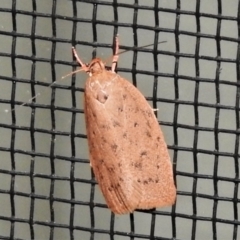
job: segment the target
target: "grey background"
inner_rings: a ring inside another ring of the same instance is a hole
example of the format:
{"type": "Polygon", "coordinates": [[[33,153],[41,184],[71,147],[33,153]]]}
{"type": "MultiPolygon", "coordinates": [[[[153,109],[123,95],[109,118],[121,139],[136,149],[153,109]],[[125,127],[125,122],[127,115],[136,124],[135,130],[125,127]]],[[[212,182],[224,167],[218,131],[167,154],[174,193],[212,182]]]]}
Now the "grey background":
{"type": "MultiPolygon", "coordinates": [[[[177,239],[190,239],[192,232],[192,220],[187,217],[193,215],[192,196],[178,194],[175,212],[184,214],[176,219],[177,239]]],[[[31,160],[35,162],[34,174],[51,175],[49,158],[39,157],[32,158],[23,154],[15,154],[16,172],[29,172],[31,160]]],[[[216,104],[216,99],[215,83],[200,82],[200,88],[198,101],[201,103],[216,104]]],[[[174,85],[174,80],[170,78],[159,77],[158,98],[175,100],[174,85]]],[[[151,215],[146,213],[134,212],[135,233],[149,235],[150,231],[151,215]]],[[[199,114],[199,127],[214,128],[216,108],[202,106],[198,108],[199,114]]],[[[172,237],[171,217],[163,215],[156,218],[155,236],[168,238],[172,237]]],[[[179,79],[179,100],[194,102],[195,81],[179,79]]],[[[188,151],[179,151],[177,157],[177,171],[193,173],[193,153],[188,151]]],[[[220,105],[235,107],[236,87],[228,85],[220,84],[220,105]]],[[[214,155],[198,153],[198,174],[213,175],[214,155]]],[[[49,201],[36,199],[34,208],[34,221],[50,221],[49,201]]],[[[236,130],[236,120],[235,111],[220,109],[219,129],[236,130]]],[[[230,157],[219,157],[218,176],[231,178],[235,176],[234,159],[230,157]]],[[[179,105],[178,124],[189,125],[194,127],[195,121],[193,105],[179,105]]],[[[109,230],[111,212],[107,209],[95,208],[95,229],[109,230]]],[[[54,205],[55,223],[69,224],[70,205],[55,201],[54,205]]],[[[29,219],[30,198],[15,195],[16,218],[29,219]]],[[[74,224],[86,228],[91,226],[88,206],[75,205],[75,215],[74,224]]],[[[56,136],[55,142],[55,155],[71,157],[70,136],[56,136]]],[[[50,111],[37,108],[35,119],[35,128],[52,130],[50,111]]],[[[71,122],[71,112],[55,111],[56,123],[56,131],[70,132],[71,122]]],[[[215,145],[213,131],[199,132],[197,149],[214,151],[215,145]]],[[[51,134],[35,132],[36,153],[50,153],[51,134]]],[[[229,134],[221,132],[219,136],[219,152],[234,153],[235,141],[235,134],[229,134]]],[[[47,63],[37,62],[35,80],[48,83],[52,83],[51,66],[47,63]]],[[[178,128],[178,147],[193,148],[194,131],[186,128],[178,128]]],[[[174,104],[162,101],[158,105],[159,112],[158,116],[159,120],[168,123],[173,122],[174,104]]],[[[213,200],[202,198],[197,198],[197,217],[212,217],[213,200]]],[[[51,18],[37,17],[36,35],[52,37],[52,27],[51,18]]],[[[165,73],[174,73],[175,56],[160,54],[158,58],[159,71],[165,73]]],[[[194,58],[181,58],[178,74],[190,77],[196,77],[194,58]]],[[[31,61],[16,58],[17,78],[22,79],[31,79],[31,61]]],[[[212,239],[212,221],[197,221],[196,239],[212,239]]],[[[17,130],[15,148],[25,151],[31,151],[30,132],[17,130]]],[[[200,77],[214,79],[216,72],[216,61],[199,60],[200,66],[200,77]]],[[[30,126],[31,108],[16,106],[16,126],[30,126]]],[[[236,64],[222,62],[220,79],[229,82],[236,82],[236,64]]],[[[201,38],[200,56],[216,57],[216,43],[214,39],[201,38]]],[[[227,220],[233,220],[233,202],[218,201],[217,217],[227,220]]],[[[57,37],[65,39],[71,39],[72,29],[72,21],[57,19],[57,37]]],[[[180,53],[195,54],[196,38],[185,35],[180,35],[180,53]]],[[[71,44],[58,42],[56,46],[56,54],[55,59],[72,62],[71,44]]],[[[139,74],[137,78],[138,87],[146,97],[152,95],[153,77],[139,74]]],[[[98,43],[112,44],[113,27],[99,24],[97,28],[98,43]]],[[[35,176],[34,180],[35,193],[44,196],[49,197],[51,180],[35,176]]],[[[31,15],[17,14],[17,33],[30,34],[32,21],[31,15]]],[[[54,197],[70,200],[70,186],[69,181],[55,181],[54,197]]],[[[92,42],[92,23],[79,23],[77,29],[77,40],[92,42]]],[[[197,178],[197,193],[214,196],[213,179],[197,178]]],[[[72,108],[71,91],[57,89],[55,105],[63,107],[72,108]]],[[[221,54],[223,58],[236,59],[237,43],[228,41],[221,41],[221,54]]],[[[138,53],[137,69],[153,71],[153,56],[149,53],[138,53]]],[[[88,202],[90,198],[90,185],[75,181],[76,200],[88,202]]],[[[37,58],[51,58],[51,41],[36,40],[37,58]]],[[[160,27],[175,29],[176,14],[168,12],[159,12],[160,27]]],[[[216,35],[217,19],[201,17],[201,33],[216,35]]],[[[237,38],[237,22],[222,20],[221,36],[237,38]]],[[[133,28],[119,27],[120,45],[133,47],[133,28]]],[[[168,41],[157,48],[174,53],[175,49],[175,34],[160,32],[160,40],[168,41]]],[[[71,163],[60,159],[55,159],[55,175],[69,178],[71,163]]],[[[30,39],[17,37],[17,55],[32,56],[30,39]]],[[[27,102],[31,95],[30,84],[17,83],[16,101],[27,102]]],[[[196,22],[194,16],[181,14],[180,30],[196,32],[196,22]]],[[[234,186],[233,182],[218,181],[218,197],[233,197],[234,186]]],[[[78,179],[91,179],[90,165],[76,162],[74,177],[78,179]]],[[[177,189],[186,193],[192,193],[193,178],[177,175],[177,189]]],[[[30,178],[17,174],[14,189],[19,192],[30,193],[30,178]]],[[[114,230],[128,233],[130,229],[130,219],[128,215],[116,216],[114,230]]],[[[154,13],[150,10],[138,10],[138,24],[154,26],[154,13]]],[[[12,32],[12,19],[11,12],[0,12],[0,31],[12,32]]],[[[88,151],[86,139],[76,137],[75,142],[77,147],[76,158],[88,159],[88,151]]],[[[217,223],[218,239],[232,239],[233,225],[221,223],[217,223]]],[[[0,194],[0,216],[11,217],[11,207],[8,194],[0,194]]],[[[113,8],[109,6],[99,5],[97,20],[114,21],[113,8]]],[[[138,46],[154,42],[154,32],[149,30],[138,29],[138,46]]],[[[30,239],[29,224],[15,222],[15,238],[30,239]]],[[[78,16],[84,19],[92,19],[93,4],[78,2],[78,16]]],[[[72,17],[72,1],[59,0],[57,4],[57,14],[72,17]]],[[[237,1],[222,0],[223,8],[223,15],[237,17],[237,1]]],[[[0,72],[2,76],[12,77],[11,57],[0,57],[0,72]]],[[[50,104],[51,88],[36,86],[36,92],[42,94],[37,99],[37,103],[50,104]]],[[[134,9],[118,8],[119,23],[132,23],[134,9]]],[[[202,0],[201,5],[201,12],[217,15],[217,1],[202,0]]],[[[0,104],[0,123],[11,124],[10,104],[0,104]]],[[[35,239],[49,239],[50,228],[42,225],[34,224],[35,239]]],[[[0,53],[11,53],[12,36],[0,35],[0,53]]],[[[12,82],[0,80],[0,98],[10,100],[12,82]]],[[[11,138],[11,128],[0,128],[0,147],[9,147],[11,138]]],[[[89,62],[92,57],[93,47],[77,45],[78,52],[84,62],[89,62]]],[[[118,67],[131,69],[133,52],[120,55],[118,67]]],[[[48,0],[37,1],[37,12],[51,14],[52,6],[52,1],[48,0]]],[[[11,170],[10,152],[0,151],[1,169],[11,170]]],[[[55,64],[56,79],[60,80],[62,76],[72,71],[72,67],[61,64],[55,64]]],[[[10,190],[11,175],[0,173],[0,190],[10,190]]],[[[170,147],[174,144],[173,128],[169,126],[162,126],[166,141],[170,147]]],[[[68,228],[54,228],[54,239],[70,239],[68,228]]],[[[18,0],[16,9],[32,12],[32,0],[18,0]]],[[[10,221],[0,220],[0,236],[9,236],[10,228],[10,221]]],[[[86,134],[83,114],[78,113],[76,133],[86,134]]],[[[196,1],[190,0],[183,0],[180,5],[182,10],[195,11],[196,1]]],[[[111,49],[105,48],[96,48],[97,55],[106,60],[111,54],[111,49]]],[[[176,1],[163,0],[158,3],[161,8],[176,9],[176,1]]],[[[79,231],[74,231],[75,239],[90,239],[90,234],[86,231],[79,231]]],[[[75,94],[78,100],[77,109],[83,109],[83,95],[80,91],[75,94]]],[[[79,73],[77,77],[77,87],[84,87],[85,74],[79,73]]],[[[93,202],[104,203],[104,199],[97,187],[93,202]]],[[[11,0],[0,0],[0,8],[12,9],[11,0]]],[[[95,240],[110,239],[108,234],[95,233],[95,240]]],[[[138,5],[154,6],[154,1],[141,0],[138,5]]],[[[57,83],[71,86],[71,76],[57,83]]],[[[117,72],[130,81],[132,74],[117,72]]],[[[114,239],[119,240],[131,239],[117,234],[114,239]]],[[[169,207],[160,210],[168,213],[173,208],[169,207]]],[[[134,3],[130,0],[117,2],[134,3]]],[[[169,150],[172,157],[174,151],[169,150]]]]}

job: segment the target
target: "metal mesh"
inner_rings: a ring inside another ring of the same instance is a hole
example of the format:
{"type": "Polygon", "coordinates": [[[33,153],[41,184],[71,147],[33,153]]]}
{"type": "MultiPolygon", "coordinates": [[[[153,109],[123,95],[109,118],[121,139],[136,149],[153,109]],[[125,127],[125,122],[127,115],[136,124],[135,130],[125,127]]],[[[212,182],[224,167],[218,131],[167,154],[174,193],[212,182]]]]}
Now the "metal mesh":
{"type": "Polygon", "coordinates": [[[152,1],[128,0],[101,1],[11,0],[0,0],[0,7],[0,112],[0,239],[122,239],[238,239],[239,187],[239,65],[239,2],[224,0],[209,1],[205,0],[152,1]],[[158,118],[164,132],[173,163],[178,194],[176,206],[158,209],[154,211],[136,211],[131,215],[115,216],[107,208],[89,166],[83,108],[84,74],[72,75],[48,88],[50,84],[78,67],[71,53],[71,46],[75,46],[82,59],[87,62],[92,58],[98,56],[106,60],[111,56],[112,38],[118,32],[120,36],[120,49],[130,51],[121,55],[118,66],[118,73],[138,87],[153,107],[159,109],[158,118]],[[42,94],[23,106],[19,106],[38,93],[42,94]],[[154,45],[147,48],[139,47],[150,43],[154,45]],[[168,41],[159,45],[158,41],[168,41]]]}

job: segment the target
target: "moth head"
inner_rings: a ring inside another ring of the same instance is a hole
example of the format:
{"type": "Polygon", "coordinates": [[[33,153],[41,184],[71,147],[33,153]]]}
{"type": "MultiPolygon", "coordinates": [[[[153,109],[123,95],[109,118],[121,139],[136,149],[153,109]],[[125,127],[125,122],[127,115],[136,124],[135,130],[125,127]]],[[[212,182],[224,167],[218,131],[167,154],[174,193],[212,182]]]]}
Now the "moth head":
{"type": "Polygon", "coordinates": [[[89,69],[85,72],[89,73],[90,76],[96,73],[100,73],[105,70],[105,65],[100,58],[97,58],[93,59],[87,67],[89,69]]]}

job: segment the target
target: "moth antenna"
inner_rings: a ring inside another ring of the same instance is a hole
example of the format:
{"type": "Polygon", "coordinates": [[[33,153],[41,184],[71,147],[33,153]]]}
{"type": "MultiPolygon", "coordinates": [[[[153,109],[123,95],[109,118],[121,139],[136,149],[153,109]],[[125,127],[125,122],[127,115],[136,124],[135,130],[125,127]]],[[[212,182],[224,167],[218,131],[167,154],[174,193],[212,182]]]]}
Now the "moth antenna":
{"type": "MultiPolygon", "coordinates": [[[[112,60],[113,58],[129,51],[131,50],[122,50],[124,51],[116,52],[115,50],[114,54],[106,59],[105,62],[109,62],[111,58],[112,60]]],[[[137,48],[138,49],[146,48],[147,47],[155,45],[153,44],[146,44],[148,45],[144,45],[137,48]]],[[[166,43],[168,41],[161,41],[156,44],[166,43]]],[[[118,38],[118,35],[115,37],[118,38]]],[[[118,44],[118,42],[116,43],[118,44]]],[[[116,46],[118,47],[118,45],[116,46]]]]}
{"type": "Polygon", "coordinates": [[[119,40],[118,36],[120,35],[117,34],[114,40],[115,40],[114,43],[113,54],[112,58],[112,62],[111,71],[114,72],[115,72],[116,66],[117,68],[117,64],[119,57],[119,53],[118,55],[119,49],[119,40]]]}
{"type": "MultiPolygon", "coordinates": [[[[38,93],[33,97],[31,98],[26,102],[20,105],[20,107],[24,106],[29,102],[35,99],[42,94],[38,93]]],[[[14,111],[15,111],[15,109],[11,110],[14,111]]]]}
{"type": "MultiPolygon", "coordinates": [[[[37,98],[37,97],[41,95],[41,93],[37,93],[35,96],[29,99],[27,99],[29,100],[19,105],[19,107],[22,107],[29,103],[33,100],[37,98]]],[[[49,85],[48,88],[54,85],[57,81],[55,81],[49,85]]],[[[17,108],[13,108],[10,112],[14,112],[16,109],[17,108]]],[[[9,110],[5,109],[5,112],[9,112],[9,110]]],[[[47,90],[43,91],[43,94],[45,91],[47,90]]]]}
{"type": "MultiPolygon", "coordinates": [[[[22,103],[19,107],[22,107],[26,105],[26,104],[34,99],[36,99],[40,94],[41,93],[37,93],[34,97],[30,98],[27,102],[22,103]]],[[[13,112],[17,109],[14,108],[10,111],[7,109],[3,110],[7,113],[9,112],[13,112]]]]}
{"type": "MultiPolygon", "coordinates": [[[[21,107],[22,107],[31,102],[33,100],[38,98],[36,97],[38,97],[42,94],[47,91],[48,88],[50,88],[55,84],[63,79],[69,75],[72,75],[70,74],[67,75],[63,77],[59,80],[57,80],[51,83],[42,93],[38,93],[34,96],[32,98],[28,99],[29,100],[25,102],[18,106],[21,107]]],[[[7,109],[5,109],[5,112],[13,112],[17,109],[15,108],[14,108],[10,111],[7,109]]],[[[81,69],[74,72],[82,71],[81,69]]]]}
{"type": "Polygon", "coordinates": [[[76,47],[72,47],[72,50],[73,54],[77,61],[83,69],[84,68],[86,67],[86,63],[85,65],[79,57],[75,48],[76,47]]]}
{"type": "Polygon", "coordinates": [[[71,72],[66,75],[61,77],[61,79],[63,79],[74,74],[85,70],[81,69],[78,69],[78,70],[71,72]]]}
{"type": "MultiPolygon", "coordinates": [[[[60,80],[55,81],[48,86],[48,87],[52,87],[55,83],[66,78],[67,77],[82,71],[87,71],[88,69],[87,65],[82,62],[77,53],[75,48],[73,46],[72,49],[74,56],[79,64],[81,65],[81,69],[79,69],[75,71],[69,73],[64,76],[62,76],[60,80]]],[[[119,46],[118,38],[119,34],[116,35],[115,40],[117,46],[114,46],[117,48],[114,50],[114,54],[110,57],[105,60],[107,61],[104,61],[104,65],[106,63],[112,59],[114,65],[115,63],[115,66],[117,62],[117,58],[119,55],[129,51],[131,50],[125,50],[118,52],[119,46]],[[115,61],[114,59],[115,57],[115,61]]],[[[42,94],[38,93],[33,97],[31,98],[26,102],[21,104],[20,107],[22,107],[24,106],[31,101],[35,99],[42,94]]],[[[153,44],[148,44],[146,45],[140,46],[138,49],[144,48],[155,45],[153,44]]],[[[164,43],[168,42],[166,41],[161,41],[156,44],[164,43]]],[[[16,110],[15,108],[10,111],[13,112],[16,110]]],[[[5,112],[9,112],[9,110],[5,109],[5,112]]],[[[113,67],[112,65],[112,69],[116,67],[117,66],[113,67]]],[[[44,93],[46,90],[42,92],[44,93]]],[[[156,111],[155,108],[154,111],[156,111]]]]}
{"type": "MultiPolygon", "coordinates": [[[[71,72],[66,75],[62,77],[60,78],[62,79],[53,82],[47,87],[50,88],[55,84],[55,83],[60,81],[66,78],[67,77],[79,72],[83,71],[87,71],[85,70],[88,69],[86,65],[86,64],[83,63],[78,56],[74,47],[72,47],[73,53],[76,59],[81,66],[81,69],[79,69],[75,71],[71,72]]],[[[42,94],[38,93],[35,96],[27,100],[29,101],[23,103],[18,107],[22,107],[24,106],[28,103],[35,99],[42,94]]],[[[17,109],[14,108],[10,111],[13,112],[17,109]]],[[[7,109],[5,109],[5,112],[9,112],[9,110],[7,109]]],[[[47,90],[46,88],[46,90],[41,93],[43,93],[47,90]]]]}
{"type": "MultiPolygon", "coordinates": [[[[144,45],[136,48],[139,49],[146,48],[147,47],[155,45],[153,44],[146,44],[148,45],[144,45]]],[[[124,53],[129,51],[131,50],[122,50],[124,51],[120,51],[117,55],[123,54],[124,53]]],[[[168,41],[161,41],[156,44],[166,43],[168,41]]]]}

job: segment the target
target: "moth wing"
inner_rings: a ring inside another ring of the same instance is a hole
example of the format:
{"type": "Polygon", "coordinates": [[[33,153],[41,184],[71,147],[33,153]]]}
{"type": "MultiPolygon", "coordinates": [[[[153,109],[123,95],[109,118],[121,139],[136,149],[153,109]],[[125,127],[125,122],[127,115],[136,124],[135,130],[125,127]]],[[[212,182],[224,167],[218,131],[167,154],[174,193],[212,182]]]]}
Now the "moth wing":
{"type": "Polygon", "coordinates": [[[123,128],[126,132],[127,136],[122,143],[125,149],[131,149],[128,151],[124,151],[125,154],[124,159],[129,170],[134,181],[138,183],[137,187],[141,189],[141,198],[136,208],[147,209],[172,205],[175,201],[176,197],[176,190],[173,178],[172,165],[165,140],[162,132],[153,110],[139,90],[130,83],[123,79],[119,82],[124,82],[123,92],[124,110],[124,124],[123,128]],[[131,153],[129,158],[129,152],[131,153]]]}
{"type": "Polygon", "coordinates": [[[152,109],[143,96],[133,85],[118,75],[106,72],[107,73],[89,79],[86,84],[85,95],[85,108],[87,131],[90,153],[90,160],[97,180],[109,207],[114,213],[122,213],[131,212],[137,208],[147,209],[159,206],[171,205],[175,200],[176,190],[173,182],[172,169],[166,145],[158,123],[152,109]],[[106,93],[106,98],[104,103],[104,97],[106,93]],[[110,82],[105,79],[112,79],[110,82]]]}
{"type": "MultiPolygon", "coordinates": [[[[102,93],[101,88],[97,90],[91,87],[99,81],[101,82],[99,78],[92,77],[86,82],[85,93],[85,114],[90,155],[90,162],[94,172],[95,176],[109,208],[115,213],[121,214],[131,212],[133,211],[138,203],[141,196],[141,190],[131,177],[131,173],[127,171],[124,165],[124,161],[122,161],[124,148],[119,145],[119,139],[123,135],[121,127],[121,119],[116,119],[119,117],[123,118],[122,113],[122,108],[118,109],[118,113],[111,112],[116,110],[116,105],[115,101],[118,101],[111,94],[104,105],[100,102],[96,93],[102,93]],[[134,192],[139,198],[134,201],[128,201],[129,195],[126,189],[130,187],[130,192],[134,192]]],[[[104,91],[109,91],[112,93],[110,89],[104,89],[104,91]]],[[[114,88],[114,83],[110,88],[114,88]]],[[[109,76],[105,76],[106,80],[109,76]]]]}

